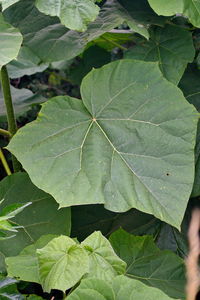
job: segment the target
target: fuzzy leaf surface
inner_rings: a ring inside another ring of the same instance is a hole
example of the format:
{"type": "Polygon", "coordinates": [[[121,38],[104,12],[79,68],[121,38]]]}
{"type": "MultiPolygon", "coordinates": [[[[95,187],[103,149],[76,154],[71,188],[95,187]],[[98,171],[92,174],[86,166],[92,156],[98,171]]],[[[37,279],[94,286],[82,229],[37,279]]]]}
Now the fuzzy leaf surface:
{"type": "Polygon", "coordinates": [[[99,69],[91,71],[82,81],[81,92],[83,101],[68,97],[60,96],[53,99],[44,104],[37,120],[20,129],[7,147],[18,159],[29,174],[33,182],[40,188],[51,194],[57,201],[61,207],[75,205],[103,203],[107,209],[117,212],[123,212],[133,208],[152,214],[158,218],[179,228],[192,188],[194,177],[194,148],[198,114],[194,107],[187,102],[178,88],[163,78],[157,64],[130,60],[124,60],[111,63],[99,69]]]}
{"type": "Polygon", "coordinates": [[[167,250],[161,251],[155,244],[151,236],[143,236],[141,237],[132,235],[120,229],[111,235],[110,240],[111,244],[117,255],[127,263],[127,267],[126,274],[129,278],[137,279],[150,286],[155,287],[160,289],[171,297],[176,298],[184,298],[184,294],[185,278],[184,261],[180,257],[176,255],[172,252],[167,250]]]}

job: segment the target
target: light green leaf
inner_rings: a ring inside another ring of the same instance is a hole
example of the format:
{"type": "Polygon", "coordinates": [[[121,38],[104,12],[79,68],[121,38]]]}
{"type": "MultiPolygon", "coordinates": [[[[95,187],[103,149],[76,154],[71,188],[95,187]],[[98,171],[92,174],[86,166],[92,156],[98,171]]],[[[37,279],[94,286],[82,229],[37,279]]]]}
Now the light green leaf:
{"type": "Polygon", "coordinates": [[[68,209],[57,210],[58,206],[54,199],[49,195],[40,190],[35,186],[32,183],[26,173],[19,173],[7,177],[0,182],[0,199],[5,199],[0,206],[0,210],[15,203],[24,203],[33,202],[30,206],[25,208],[24,210],[13,219],[14,225],[20,225],[24,227],[19,229],[14,238],[0,242],[0,252],[7,256],[15,256],[25,247],[31,244],[44,234],[70,234],[71,221],[70,214],[70,210],[68,209]]]}
{"type": "Polygon", "coordinates": [[[200,1],[198,0],[170,0],[166,1],[160,0],[148,0],[149,3],[156,13],[160,15],[164,15],[166,16],[173,15],[177,13],[181,13],[185,16],[189,18],[189,20],[194,26],[199,27],[200,27],[200,1]]]}
{"type": "Polygon", "coordinates": [[[30,282],[41,283],[39,271],[39,265],[36,250],[43,247],[50,241],[54,238],[55,238],[55,235],[45,235],[47,236],[43,236],[33,244],[24,248],[18,256],[10,257],[8,257],[5,259],[9,276],[18,278],[21,280],[30,282]]]}
{"type": "Polygon", "coordinates": [[[62,24],[69,28],[73,30],[81,31],[85,31],[87,29],[87,25],[91,22],[95,20],[98,15],[99,11],[99,8],[93,1],[89,0],[64,0],[66,1],[60,0],[36,0],[36,5],[39,10],[45,14],[53,16],[58,16],[60,19],[62,24]]]}
{"type": "Polygon", "coordinates": [[[11,6],[12,5],[18,2],[20,0],[1,0],[0,2],[2,5],[2,9],[4,10],[11,6]]]}
{"type": "Polygon", "coordinates": [[[102,232],[95,232],[93,233],[80,244],[88,251],[89,259],[89,273],[86,277],[93,277],[101,279],[108,281],[112,281],[115,276],[125,273],[126,265],[126,263],[120,259],[119,258],[114,252],[112,247],[109,242],[101,233],[102,232]]]}
{"type": "Polygon", "coordinates": [[[54,196],[61,207],[75,205],[85,204],[104,203],[107,209],[117,212],[122,212],[134,207],[140,210],[151,214],[179,228],[192,188],[194,176],[194,148],[198,114],[194,108],[184,98],[180,90],[172,84],[163,78],[157,64],[130,60],[123,60],[110,63],[100,69],[91,71],[82,82],[81,91],[83,102],[77,99],[62,96],[54,98],[44,104],[37,120],[20,129],[9,144],[8,148],[18,159],[29,174],[33,182],[39,187],[54,196]]]}
{"type": "Polygon", "coordinates": [[[138,299],[149,300],[155,299],[160,300],[173,300],[170,298],[161,291],[155,288],[149,287],[145,285],[137,280],[131,279],[122,275],[114,278],[112,285],[107,283],[108,282],[98,279],[86,279],[82,280],[81,284],[65,299],[68,300],[110,300],[134,300],[138,299]]]}
{"type": "Polygon", "coordinates": [[[192,62],[195,54],[191,33],[184,29],[173,25],[168,25],[164,28],[156,27],[152,30],[150,34],[150,40],[146,41],[141,39],[132,49],[128,50],[125,54],[125,58],[129,58],[142,60],[147,61],[154,61],[159,63],[159,67],[163,74],[167,79],[177,85],[183,74],[188,62],[192,62]]]}
{"type": "Polygon", "coordinates": [[[176,255],[172,252],[167,250],[162,251],[157,248],[151,236],[145,236],[141,237],[132,235],[120,229],[111,235],[110,240],[111,244],[117,255],[127,263],[127,268],[126,275],[131,278],[137,279],[150,286],[158,288],[162,290],[171,297],[178,298],[184,298],[185,275],[184,265],[184,261],[180,257],[176,255]]]}
{"type": "Polygon", "coordinates": [[[17,57],[22,41],[22,36],[19,31],[19,30],[15,28],[9,24],[5,22],[3,17],[1,13],[0,14],[0,46],[1,44],[0,51],[0,70],[3,65],[5,65],[17,57]]]}
{"type": "Polygon", "coordinates": [[[89,261],[87,252],[79,245],[70,238],[65,236],[61,236],[50,241],[44,248],[37,250],[38,259],[39,263],[39,270],[41,283],[43,287],[44,291],[49,292],[53,289],[58,289],[64,291],[72,287],[81,279],[83,275],[89,271],[89,261]]]}

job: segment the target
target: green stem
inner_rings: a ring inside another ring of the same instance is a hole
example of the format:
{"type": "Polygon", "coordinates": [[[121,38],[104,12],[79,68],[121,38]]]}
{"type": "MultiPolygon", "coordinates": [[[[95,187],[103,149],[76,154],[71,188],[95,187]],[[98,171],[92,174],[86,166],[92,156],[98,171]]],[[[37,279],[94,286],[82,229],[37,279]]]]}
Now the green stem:
{"type": "Polygon", "coordinates": [[[1,149],[0,147],[0,159],[7,174],[7,175],[11,175],[12,173],[11,172],[8,164],[2,150],[1,149]]]}
{"type": "Polygon", "coordinates": [[[0,134],[6,137],[10,138],[11,136],[10,132],[1,128],[0,129],[0,134]]]}
{"type": "MultiPolygon", "coordinates": [[[[15,134],[17,130],[17,126],[15,118],[13,106],[12,101],[10,86],[10,83],[6,66],[3,66],[1,69],[1,80],[4,98],[7,114],[8,128],[10,135],[10,139],[15,134]]],[[[12,154],[12,160],[14,172],[16,172],[20,170],[21,169],[21,165],[20,164],[14,156],[12,154]]]]}
{"type": "Polygon", "coordinates": [[[110,43],[124,51],[128,50],[127,49],[127,48],[114,41],[108,39],[103,36],[101,36],[101,38],[110,43]]]}

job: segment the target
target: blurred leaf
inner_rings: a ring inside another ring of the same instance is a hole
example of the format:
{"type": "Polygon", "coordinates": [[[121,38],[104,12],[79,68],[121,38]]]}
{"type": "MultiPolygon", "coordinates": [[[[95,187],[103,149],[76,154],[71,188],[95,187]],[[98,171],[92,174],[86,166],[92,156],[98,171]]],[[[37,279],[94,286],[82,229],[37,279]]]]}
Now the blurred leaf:
{"type": "Polygon", "coordinates": [[[6,277],[0,275],[0,299],[3,300],[25,300],[25,297],[18,292],[16,284],[17,282],[18,281],[12,278],[6,277]]]}

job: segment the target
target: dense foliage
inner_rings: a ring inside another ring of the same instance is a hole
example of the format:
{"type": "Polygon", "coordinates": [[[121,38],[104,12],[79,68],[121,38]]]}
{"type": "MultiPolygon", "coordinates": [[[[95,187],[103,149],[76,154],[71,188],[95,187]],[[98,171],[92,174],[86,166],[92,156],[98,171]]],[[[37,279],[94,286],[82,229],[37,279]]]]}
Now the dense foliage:
{"type": "Polygon", "coordinates": [[[199,141],[200,129],[198,124],[200,105],[200,53],[200,2],[189,0],[169,1],[148,0],[1,0],[0,27],[0,63],[1,75],[0,100],[0,299],[34,300],[49,299],[90,300],[185,299],[185,273],[184,260],[188,254],[187,231],[192,209],[197,205],[200,194],[200,145],[199,141]]]}

